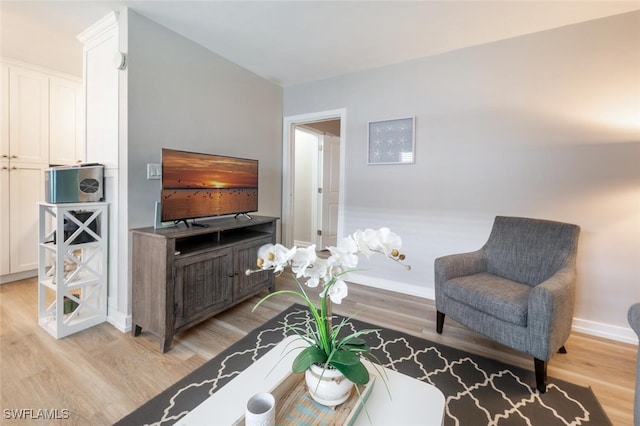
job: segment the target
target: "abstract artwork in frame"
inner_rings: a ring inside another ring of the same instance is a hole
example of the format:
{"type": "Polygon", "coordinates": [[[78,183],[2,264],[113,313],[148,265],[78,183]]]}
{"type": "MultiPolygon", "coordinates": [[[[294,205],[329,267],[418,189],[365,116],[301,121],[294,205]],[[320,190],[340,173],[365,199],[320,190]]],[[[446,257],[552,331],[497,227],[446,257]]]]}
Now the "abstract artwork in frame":
{"type": "Polygon", "coordinates": [[[415,163],[414,137],[415,129],[414,117],[401,118],[379,121],[373,121],[368,123],[368,164],[411,164],[415,163]]]}

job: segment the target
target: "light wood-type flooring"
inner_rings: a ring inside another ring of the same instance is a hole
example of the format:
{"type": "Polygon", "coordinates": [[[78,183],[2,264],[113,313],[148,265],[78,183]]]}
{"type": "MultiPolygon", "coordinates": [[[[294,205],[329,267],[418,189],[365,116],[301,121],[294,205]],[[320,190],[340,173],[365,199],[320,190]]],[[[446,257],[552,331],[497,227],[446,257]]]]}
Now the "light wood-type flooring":
{"type": "MultiPolygon", "coordinates": [[[[135,338],[129,333],[123,333],[105,323],[56,341],[37,325],[37,293],[36,278],[0,285],[0,356],[1,424],[36,424],[36,422],[9,419],[16,410],[32,410],[32,416],[36,416],[39,409],[56,410],[60,417],[68,415],[68,419],[53,423],[68,425],[109,425],[118,420],[290,305],[294,300],[287,297],[275,297],[252,313],[252,308],[260,297],[255,297],[175,337],[171,350],[164,354],[160,353],[158,339],[147,333],[135,338]]],[[[637,346],[573,332],[566,345],[568,355],[556,354],[549,363],[548,375],[592,388],[615,426],[632,426],[633,403],[637,346]]],[[[359,319],[530,369],[533,363],[529,358],[487,340],[447,318],[442,336],[435,333],[435,310],[433,301],[350,284],[350,294],[341,305],[334,305],[334,312],[348,315],[363,309],[359,319]]],[[[278,289],[295,287],[294,281],[280,277],[277,283],[278,289]]]]}

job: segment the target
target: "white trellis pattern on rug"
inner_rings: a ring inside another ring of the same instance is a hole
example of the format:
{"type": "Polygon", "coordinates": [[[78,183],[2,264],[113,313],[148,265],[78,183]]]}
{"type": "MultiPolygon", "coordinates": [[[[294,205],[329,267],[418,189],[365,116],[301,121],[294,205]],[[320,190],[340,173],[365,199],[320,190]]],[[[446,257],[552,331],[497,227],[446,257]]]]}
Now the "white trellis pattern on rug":
{"type": "MultiPolygon", "coordinates": [[[[550,378],[547,393],[541,394],[527,383],[534,384],[533,372],[524,370],[388,329],[381,329],[377,333],[367,336],[372,352],[384,366],[427,382],[439,388],[446,396],[445,425],[483,424],[500,426],[507,425],[603,425],[612,424],[603,412],[590,412],[586,405],[571,395],[578,386],[550,378]]],[[[218,365],[200,380],[193,380],[169,390],[166,404],[153,410],[156,415],[162,413],[161,418],[147,424],[158,425],[172,424],[275,346],[287,335],[286,326],[301,325],[309,320],[307,309],[294,310],[284,313],[279,323],[268,322],[267,327],[258,330],[255,339],[244,339],[240,342],[248,341],[247,345],[221,357],[218,365]]],[[[352,331],[373,326],[353,320],[350,326],[352,331]]]]}

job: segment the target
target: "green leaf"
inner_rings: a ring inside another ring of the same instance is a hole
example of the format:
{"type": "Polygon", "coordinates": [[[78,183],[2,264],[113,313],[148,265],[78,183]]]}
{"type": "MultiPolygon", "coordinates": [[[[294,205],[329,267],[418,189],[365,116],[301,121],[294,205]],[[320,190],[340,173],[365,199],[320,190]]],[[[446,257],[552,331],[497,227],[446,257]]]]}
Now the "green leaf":
{"type": "Polygon", "coordinates": [[[321,349],[316,346],[309,346],[302,351],[296,358],[293,363],[292,368],[293,373],[302,373],[306,371],[312,364],[317,363],[325,363],[327,359],[327,355],[321,349]]]}
{"type": "Polygon", "coordinates": [[[358,346],[362,346],[366,345],[366,341],[363,339],[358,337],[354,337],[345,342],[345,345],[358,346]]]}
{"type": "Polygon", "coordinates": [[[341,349],[343,350],[338,350],[334,352],[330,360],[331,364],[353,365],[356,364],[361,363],[359,356],[347,350],[341,349]]]}
{"type": "Polygon", "coordinates": [[[356,364],[347,365],[335,363],[332,360],[331,364],[342,373],[344,374],[347,379],[354,383],[363,385],[369,383],[369,375],[368,371],[361,361],[356,364]]]}

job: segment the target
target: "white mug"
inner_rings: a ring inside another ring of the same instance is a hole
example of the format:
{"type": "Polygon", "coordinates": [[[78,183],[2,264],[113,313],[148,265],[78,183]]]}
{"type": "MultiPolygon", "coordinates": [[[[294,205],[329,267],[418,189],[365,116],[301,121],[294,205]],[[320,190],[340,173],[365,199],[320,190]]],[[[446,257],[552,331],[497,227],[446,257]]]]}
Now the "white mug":
{"type": "Polygon", "coordinates": [[[250,398],[247,403],[245,413],[245,426],[275,426],[275,399],[273,395],[269,393],[259,393],[250,398]]]}

